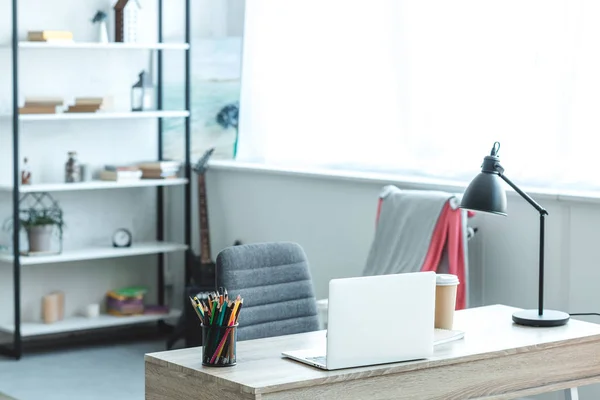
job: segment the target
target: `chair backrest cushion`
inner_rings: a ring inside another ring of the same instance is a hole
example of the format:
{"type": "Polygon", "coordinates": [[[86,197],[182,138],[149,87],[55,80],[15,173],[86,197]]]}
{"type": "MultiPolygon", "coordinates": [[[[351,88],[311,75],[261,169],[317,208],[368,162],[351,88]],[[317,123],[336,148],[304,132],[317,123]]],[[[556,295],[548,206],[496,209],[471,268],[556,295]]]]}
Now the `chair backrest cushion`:
{"type": "Polygon", "coordinates": [[[241,295],[244,299],[244,305],[239,317],[238,340],[246,340],[314,331],[319,329],[316,301],[307,259],[303,250],[297,243],[283,242],[239,245],[227,248],[219,253],[216,260],[218,285],[226,288],[231,296],[241,295]]]}

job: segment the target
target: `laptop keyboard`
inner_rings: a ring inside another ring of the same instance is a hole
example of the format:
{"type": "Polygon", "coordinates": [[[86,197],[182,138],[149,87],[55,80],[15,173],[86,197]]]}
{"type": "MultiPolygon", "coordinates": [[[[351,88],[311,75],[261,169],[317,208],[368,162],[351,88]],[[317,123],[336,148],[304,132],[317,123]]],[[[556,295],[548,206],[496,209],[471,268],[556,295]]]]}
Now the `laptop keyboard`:
{"type": "Polygon", "coordinates": [[[325,365],[326,365],[326,356],[317,356],[315,357],[306,357],[307,360],[311,361],[325,365]]]}

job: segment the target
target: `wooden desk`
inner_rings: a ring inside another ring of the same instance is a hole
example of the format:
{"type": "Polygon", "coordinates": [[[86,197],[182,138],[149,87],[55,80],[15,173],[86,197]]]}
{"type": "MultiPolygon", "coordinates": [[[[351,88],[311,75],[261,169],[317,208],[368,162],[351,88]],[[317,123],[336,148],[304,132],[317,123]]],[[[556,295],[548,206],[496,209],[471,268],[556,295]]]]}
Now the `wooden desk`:
{"type": "Polygon", "coordinates": [[[532,328],[514,325],[510,315],[517,309],[497,305],[459,311],[456,316],[455,328],[467,332],[464,339],[435,347],[434,357],[427,360],[330,371],[324,371],[281,357],[281,351],[316,347],[325,336],[323,331],[242,342],[238,343],[238,366],[226,368],[209,368],[201,366],[201,348],[192,348],[145,355],[146,399],[177,400],[208,399],[362,399],[374,400],[391,399],[437,399],[441,400],[488,399],[512,399],[600,382],[600,325],[573,320],[563,327],[547,328],[532,328]]]}

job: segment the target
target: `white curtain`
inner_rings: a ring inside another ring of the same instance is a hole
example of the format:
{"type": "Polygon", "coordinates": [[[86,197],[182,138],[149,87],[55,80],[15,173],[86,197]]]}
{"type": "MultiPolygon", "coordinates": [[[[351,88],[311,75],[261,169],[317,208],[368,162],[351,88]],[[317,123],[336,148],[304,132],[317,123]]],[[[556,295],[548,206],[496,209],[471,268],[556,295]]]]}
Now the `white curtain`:
{"type": "Polygon", "coordinates": [[[251,0],[246,7],[238,160],[288,166],[350,169],[467,180],[477,173],[483,157],[489,152],[494,141],[501,141],[500,157],[508,176],[518,183],[550,187],[590,187],[600,183],[595,174],[600,118],[600,1],[506,0],[349,0],[251,0]]]}

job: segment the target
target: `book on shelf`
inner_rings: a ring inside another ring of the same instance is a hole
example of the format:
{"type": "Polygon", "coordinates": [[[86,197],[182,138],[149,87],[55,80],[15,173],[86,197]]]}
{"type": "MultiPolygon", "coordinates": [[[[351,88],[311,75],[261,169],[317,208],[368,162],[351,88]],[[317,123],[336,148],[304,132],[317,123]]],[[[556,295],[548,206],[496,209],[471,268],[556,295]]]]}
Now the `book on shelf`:
{"type": "Polygon", "coordinates": [[[63,105],[63,98],[57,97],[37,96],[39,97],[26,97],[23,107],[19,108],[19,114],[51,114],[56,113],[57,107],[63,105]]]}
{"type": "Polygon", "coordinates": [[[19,110],[19,114],[52,114],[56,113],[56,106],[26,106],[24,107],[20,107],[19,110]]]}
{"type": "Polygon", "coordinates": [[[78,105],[96,105],[100,106],[106,100],[102,97],[76,97],[75,100],[75,104],[78,105]]]}
{"type": "Polygon", "coordinates": [[[144,162],[138,164],[138,167],[143,170],[177,170],[180,168],[181,164],[179,161],[163,160],[162,161],[144,162]]]}
{"type": "Polygon", "coordinates": [[[59,106],[64,103],[64,99],[60,97],[38,96],[33,97],[25,97],[25,106],[59,106]]]}
{"type": "Polygon", "coordinates": [[[95,112],[101,110],[106,110],[112,108],[112,97],[75,97],[75,104],[69,106],[66,112],[75,112],[90,113],[95,112]]]}
{"type": "Polygon", "coordinates": [[[142,175],[142,179],[173,179],[178,177],[177,175],[177,171],[156,171],[156,172],[144,170],[142,175]]]}
{"type": "Polygon", "coordinates": [[[64,112],[71,113],[93,113],[99,110],[100,108],[99,106],[91,105],[72,105],[68,107],[68,109],[64,112]]]}
{"type": "Polygon", "coordinates": [[[29,31],[27,37],[27,41],[34,41],[47,42],[51,41],[58,42],[73,42],[73,36],[72,32],[68,31],[54,30],[43,30],[41,31],[29,31]]]}
{"type": "Polygon", "coordinates": [[[136,181],[142,179],[142,171],[118,171],[102,170],[99,176],[100,180],[107,181],[136,181]]]}
{"type": "Polygon", "coordinates": [[[105,165],[104,169],[107,171],[140,171],[140,168],[136,166],[128,165],[105,165]]]}
{"type": "Polygon", "coordinates": [[[137,165],[143,172],[142,179],[162,179],[177,178],[177,177],[181,164],[179,161],[167,160],[160,160],[156,161],[152,161],[142,162],[137,165]]]}

